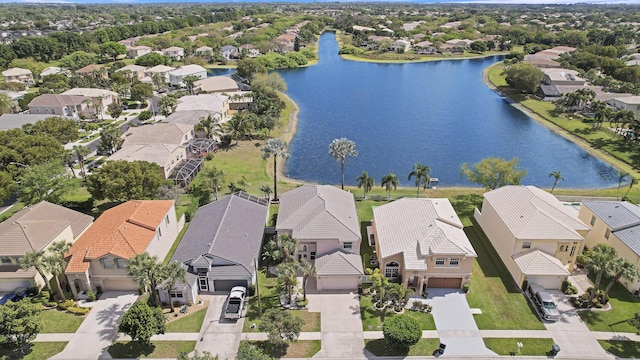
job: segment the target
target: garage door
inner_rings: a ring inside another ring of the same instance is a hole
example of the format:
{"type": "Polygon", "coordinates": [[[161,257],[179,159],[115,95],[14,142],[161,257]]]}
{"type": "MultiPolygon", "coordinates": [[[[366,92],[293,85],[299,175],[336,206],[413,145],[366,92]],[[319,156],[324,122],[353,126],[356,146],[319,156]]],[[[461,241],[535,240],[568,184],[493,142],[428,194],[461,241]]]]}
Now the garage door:
{"type": "Polygon", "coordinates": [[[115,279],[111,280],[103,280],[103,291],[137,291],[139,287],[133,280],[127,279],[115,279]]]}
{"type": "Polygon", "coordinates": [[[440,278],[434,277],[436,278],[429,278],[428,283],[428,288],[461,288],[462,278],[440,278]]]}
{"type": "Polygon", "coordinates": [[[317,280],[317,291],[330,290],[357,290],[359,284],[360,276],[326,276],[324,277],[319,277],[317,280]]]}
{"type": "Polygon", "coordinates": [[[242,286],[247,287],[247,281],[245,280],[214,280],[214,291],[216,292],[229,291],[235,286],[242,286]]]}
{"type": "Polygon", "coordinates": [[[560,289],[562,281],[563,281],[563,277],[557,276],[528,276],[527,279],[529,284],[535,284],[540,286],[546,289],[560,289]]]}
{"type": "Polygon", "coordinates": [[[9,293],[20,287],[31,287],[32,283],[27,280],[0,280],[0,293],[9,293]]]}

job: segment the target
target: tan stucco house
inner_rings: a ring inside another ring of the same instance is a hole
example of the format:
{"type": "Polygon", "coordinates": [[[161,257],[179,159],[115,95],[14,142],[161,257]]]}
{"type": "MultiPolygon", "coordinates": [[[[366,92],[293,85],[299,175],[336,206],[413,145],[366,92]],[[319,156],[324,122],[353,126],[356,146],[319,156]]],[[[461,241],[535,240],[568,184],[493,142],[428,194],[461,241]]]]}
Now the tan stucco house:
{"type": "Polygon", "coordinates": [[[84,103],[86,99],[84,96],[74,95],[52,94],[42,94],[32,99],[28,106],[29,106],[29,113],[39,115],[44,114],[54,116],[64,116],[68,117],[79,118],[80,114],[84,113],[88,105],[84,103]]]}
{"type": "Polygon", "coordinates": [[[82,293],[89,290],[96,292],[99,288],[104,291],[114,290],[119,291],[136,291],[139,287],[127,273],[128,260],[139,254],[146,252],[162,261],[171,247],[184,223],[177,220],[174,200],[130,200],[104,212],[86,232],[78,238],[65,257],[68,263],[65,272],[75,298],[83,297],[82,293]]]}
{"type": "Polygon", "coordinates": [[[145,77],[145,75],[147,68],[143,66],[133,64],[129,64],[115,71],[118,72],[123,73],[130,72],[132,77],[131,76],[131,80],[136,79],[136,80],[140,80],[145,77]]]}
{"type": "Polygon", "coordinates": [[[364,273],[359,253],[361,241],[360,227],[357,216],[355,202],[353,194],[329,185],[314,185],[310,186],[302,186],[282,194],[276,225],[277,235],[288,234],[299,241],[294,257],[298,260],[306,259],[316,264],[318,273],[317,284],[317,290],[356,290],[361,281],[361,277],[364,273]],[[336,250],[345,254],[336,256],[336,250]],[[352,255],[358,256],[358,262],[352,255]],[[326,266],[329,261],[332,265],[326,266]],[[330,258],[324,259],[325,255],[330,258]]]}
{"type": "MultiPolygon", "coordinates": [[[[64,207],[44,201],[24,208],[0,224],[0,293],[8,293],[19,287],[44,286],[44,280],[34,268],[26,270],[20,269],[19,260],[29,251],[46,251],[53,242],[63,241],[72,243],[89,228],[93,221],[92,217],[64,207]]],[[[48,281],[53,276],[48,274],[48,281]]]]}
{"type": "Polygon", "coordinates": [[[564,205],[551,194],[534,186],[506,186],[485,193],[481,211],[476,209],[474,216],[514,279],[518,286],[524,286],[525,281],[539,285],[549,289],[560,289],[561,284],[575,267],[577,256],[582,252],[589,227],[579,220],[576,209],[564,205]]]}
{"type": "Polygon", "coordinates": [[[31,71],[27,69],[17,68],[11,68],[4,71],[2,73],[5,82],[18,82],[23,83],[26,87],[33,86],[34,82],[33,75],[31,71]]]}
{"type": "Polygon", "coordinates": [[[401,278],[404,286],[421,293],[428,288],[461,288],[464,284],[469,283],[473,264],[477,254],[463,230],[463,225],[448,199],[403,198],[388,204],[373,208],[373,224],[367,229],[370,243],[375,246],[377,257],[381,272],[386,278],[393,279],[401,278]]]}
{"type": "MultiPolygon", "coordinates": [[[[584,201],[581,205],[579,213],[579,217],[582,221],[590,226],[591,230],[586,238],[586,246],[591,249],[596,245],[601,243],[609,245],[616,249],[619,256],[640,267],[640,207],[625,201],[584,201]]],[[[620,281],[629,291],[634,292],[640,289],[640,279],[630,281],[623,277],[620,281]]]]}
{"type": "Polygon", "coordinates": [[[92,111],[96,113],[106,114],[108,106],[112,103],[119,103],[119,94],[110,90],[94,88],[73,88],[62,93],[61,95],[65,95],[82,96],[91,100],[89,106],[86,107],[87,111],[85,115],[89,116],[93,115],[90,112],[92,111]]]}

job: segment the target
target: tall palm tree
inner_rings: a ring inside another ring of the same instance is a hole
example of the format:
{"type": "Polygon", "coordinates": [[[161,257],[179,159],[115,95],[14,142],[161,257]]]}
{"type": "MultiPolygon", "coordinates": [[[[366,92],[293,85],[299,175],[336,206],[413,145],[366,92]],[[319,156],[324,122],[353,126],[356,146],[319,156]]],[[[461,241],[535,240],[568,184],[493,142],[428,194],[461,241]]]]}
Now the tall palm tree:
{"type": "Polygon", "coordinates": [[[157,256],[151,256],[146,252],[137,255],[128,261],[128,275],[132,277],[136,283],[137,283],[143,288],[150,291],[152,302],[157,305],[160,304],[159,297],[157,291],[157,286],[166,279],[166,269],[158,260],[157,256]]]}
{"type": "Polygon", "coordinates": [[[231,138],[236,140],[236,146],[240,140],[239,139],[245,136],[252,130],[252,126],[245,116],[236,116],[234,115],[229,121],[224,124],[224,129],[231,138]]]}
{"type": "Polygon", "coordinates": [[[293,261],[293,256],[297,248],[298,240],[294,238],[290,235],[285,233],[277,236],[277,243],[281,250],[284,262],[293,261]]]}
{"type": "Polygon", "coordinates": [[[625,259],[621,258],[617,258],[611,262],[610,267],[608,270],[608,274],[611,278],[611,279],[605,290],[603,298],[606,299],[613,285],[623,277],[631,282],[635,281],[640,275],[640,268],[631,262],[625,259]]]}
{"type": "Polygon", "coordinates": [[[626,179],[626,178],[630,176],[630,174],[626,172],[622,171],[618,171],[618,179],[617,196],[617,200],[620,200],[620,189],[622,185],[622,184],[626,179]]]}
{"type": "Polygon", "coordinates": [[[560,180],[564,181],[565,179],[561,176],[561,172],[559,171],[554,171],[549,174],[549,177],[553,177],[554,178],[554,182],[552,188],[550,192],[552,194],[555,188],[560,180]]]}
{"type": "Polygon", "coordinates": [[[262,158],[266,160],[270,157],[273,157],[273,174],[274,196],[273,201],[276,202],[278,201],[277,184],[277,158],[280,157],[284,159],[288,158],[289,154],[287,151],[288,147],[286,142],[278,138],[273,138],[267,140],[264,147],[262,149],[263,154],[262,158]]]}
{"type": "Polygon", "coordinates": [[[156,91],[160,90],[161,89],[165,86],[166,81],[166,77],[163,74],[159,73],[154,73],[152,76],[152,82],[155,87],[156,87],[156,91]]]}
{"type": "Polygon", "coordinates": [[[81,169],[81,173],[83,178],[86,178],[85,160],[86,156],[90,154],[91,150],[87,147],[80,145],[74,145],[73,148],[73,152],[78,159],[81,169]]]}
{"type": "Polygon", "coordinates": [[[419,192],[421,186],[425,188],[429,185],[430,179],[430,168],[427,166],[419,163],[415,163],[413,168],[411,172],[410,172],[408,176],[408,180],[411,180],[412,177],[415,177],[415,183],[417,188],[417,192],[416,197],[419,197],[419,192]]]}
{"type": "Polygon", "coordinates": [[[632,177],[630,177],[629,185],[625,193],[622,198],[623,199],[627,198],[628,194],[632,187],[638,183],[638,181],[636,178],[632,177]]]}
{"type": "Polygon", "coordinates": [[[368,172],[366,171],[362,171],[362,172],[356,179],[358,188],[363,188],[364,194],[364,199],[368,198],[367,197],[367,193],[373,188],[375,182],[373,178],[374,177],[369,176],[368,172]]]}
{"type": "Polygon", "coordinates": [[[19,258],[19,263],[22,269],[26,270],[34,267],[35,269],[43,279],[46,287],[50,294],[52,295],[52,290],[49,281],[45,272],[46,270],[46,266],[44,261],[45,255],[43,251],[34,251],[36,250],[25,253],[23,257],[19,258]]]}
{"type": "Polygon", "coordinates": [[[195,124],[194,130],[199,131],[204,131],[206,139],[211,139],[215,137],[219,137],[221,133],[222,127],[218,119],[210,114],[206,117],[201,117],[199,123],[195,124]]]}
{"type": "Polygon", "coordinates": [[[609,109],[605,103],[601,101],[596,101],[591,104],[591,109],[594,113],[594,118],[596,121],[597,127],[599,128],[601,127],[603,122],[606,121],[609,116],[610,112],[609,109]]]}
{"type": "Polygon", "coordinates": [[[61,284],[60,277],[64,272],[66,265],[65,260],[60,255],[54,254],[49,254],[44,256],[42,260],[45,270],[53,275],[56,282],[57,290],[58,295],[60,300],[66,300],[63,289],[61,284]]]}
{"type": "Polygon", "coordinates": [[[341,187],[344,191],[344,170],[345,160],[347,156],[354,157],[358,155],[355,142],[347,139],[348,138],[339,138],[332,141],[329,146],[329,155],[339,162],[340,162],[341,166],[342,178],[341,187]]]}
{"type": "Polygon", "coordinates": [[[189,95],[194,95],[194,83],[200,79],[197,76],[193,75],[188,75],[183,78],[183,81],[187,89],[187,91],[191,94],[189,95]]]}
{"type": "Polygon", "coordinates": [[[398,180],[397,176],[393,173],[388,174],[383,176],[381,181],[381,185],[388,193],[388,198],[391,199],[391,197],[390,193],[392,188],[395,190],[397,188],[398,184],[398,180]]]}
{"type": "Polygon", "coordinates": [[[266,262],[268,266],[277,264],[281,262],[283,257],[282,249],[278,243],[277,239],[272,239],[267,241],[263,247],[262,256],[262,260],[266,262]]]}
{"type": "Polygon", "coordinates": [[[292,291],[293,287],[297,284],[297,273],[299,266],[298,262],[293,261],[291,262],[284,262],[280,264],[276,267],[276,274],[280,282],[285,289],[287,296],[287,303],[291,302],[292,291]]]}
{"type": "Polygon", "coordinates": [[[270,187],[269,185],[263,185],[261,186],[260,186],[259,190],[264,193],[265,199],[269,200],[269,197],[270,195],[273,191],[270,187]]]}
{"type": "MultiPolygon", "coordinates": [[[[166,289],[169,294],[176,284],[177,283],[187,283],[186,274],[186,270],[180,263],[176,262],[172,262],[165,266],[165,271],[166,279],[165,281],[166,289]]],[[[171,312],[175,312],[173,301],[169,297],[171,312]]]]}
{"type": "Polygon", "coordinates": [[[578,256],[578,261],[585,266],[588,270],[596,273],[596,277],[593,289],[590,295],[589,301],[592,301],[595,297],[599,289],[602,278],[602,275],[610,269],[613,262],[617,257],[617,251],[612,246],[605,244],[598,244],[592,249],[578,256]]]}
{"type": "Polygon", "coordinates": [[[72,160],[73,158],[73,154],[71,150],[65,149],[64,151],[63,160],[64,158],[64,163],[68,166],[72,173],[73,178],[77,177],[74,169],[74,165],[72,160]]]}
{"type": "Polygon", "coordinates": [[[309,277],[317,277],[317,272],[315,267],[313,263],[310,262],[305,259],[303,259],[300,263],[300,271],[302,272],[303,278],[302,289],[303,287],[303,300],[307,301],[306,300],[306,287],[309,277]]]}
{"type": "Polygon", "coordinates": [[[216,168],[214,165],[211,169],[205,170],[204,175],[205,178],[208,182],[209,189],[215,193],[215,198],[217,202],[218,199],[218,191],[224,182],[226,173],[221,169],[216,168]]]}

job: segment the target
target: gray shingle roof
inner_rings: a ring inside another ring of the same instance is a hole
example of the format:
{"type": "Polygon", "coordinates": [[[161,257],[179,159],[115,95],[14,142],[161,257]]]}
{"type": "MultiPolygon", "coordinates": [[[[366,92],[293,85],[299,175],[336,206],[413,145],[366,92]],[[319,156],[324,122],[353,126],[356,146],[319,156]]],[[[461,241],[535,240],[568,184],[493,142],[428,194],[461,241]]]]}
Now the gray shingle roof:
{"type": "Polygon", "coordinates": [[[316,271],[319,276],[328,275],[363,275],[364,273],[361,256],[357,254],[348,253],[338,249],[335,250],[316,259],[315,263],[316,271]]]}
{"type": "Polygon", "coordinates": [[[584,201],[582,204],[594,213],[600,219],[606,223],[609,228],[611,228],[616,237],[626,245],[640,257],[640,207],[625,201],[584,201]]]}
{"type": "MultiPolygon", "coordinates": [[[[59,115],[43,114],[4,114],[0,116],[0,130],[6,130],[20,128],[26,124],[34,124],[38,121],[54,116],[58,116],[59,115]]],[[[67,117],[59,116],[66,119],[77,120],[71,117],[67,117]]]]}

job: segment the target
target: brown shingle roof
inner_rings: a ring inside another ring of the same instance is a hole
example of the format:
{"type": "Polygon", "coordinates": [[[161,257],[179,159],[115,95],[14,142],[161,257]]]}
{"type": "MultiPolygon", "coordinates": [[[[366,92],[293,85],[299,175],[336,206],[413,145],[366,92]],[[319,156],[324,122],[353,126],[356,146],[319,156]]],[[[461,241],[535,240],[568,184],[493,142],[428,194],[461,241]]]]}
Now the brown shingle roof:
{"type": "Polygon", "coordinates": [[[70,105],[74,106],[82,104],[85,99],[83,96],[75,95],[49,94],[44,94],[38,96],[32,100],[29,104],[29,106],[52,107],[62,107],[70,105]]]}
{"type": "Polygon", "coordinates": [[[89,73],[100,69],[104,66],[99,65],[91,64],[80,69],[76,70],[76,74],[80,74],[89,73]]]}

